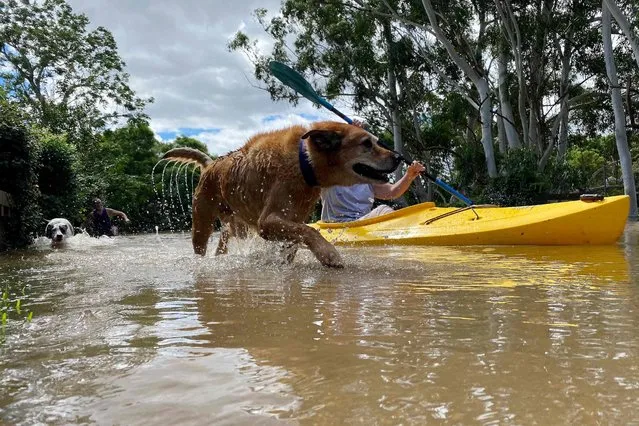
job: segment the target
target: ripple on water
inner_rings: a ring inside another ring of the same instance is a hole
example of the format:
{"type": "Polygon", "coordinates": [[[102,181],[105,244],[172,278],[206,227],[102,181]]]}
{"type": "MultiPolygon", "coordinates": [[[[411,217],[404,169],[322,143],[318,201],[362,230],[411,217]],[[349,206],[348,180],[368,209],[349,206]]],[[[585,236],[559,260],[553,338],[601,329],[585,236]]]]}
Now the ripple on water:
{"type": "Polygon", "coordinates": [[[42,243],[25,254],[1,258],[0,278],[26,287],[25,305],[35,309],[34,320],[27,325],[12,319],[0,362],[0,384],[6,391],[0,398],[1,420],[10,424],[94,422],[132,424],[180,422],[193,424],[298,421],[320,424],[373,422],[384,423],[551,423],[558,418],[587,423],[602,422],[627,423],[639,407],[639,346],[635,331],[637,294],[625,256],[635,256],[617,248],[492,248],[415,247],[339,248],[346,268],[337,270],[322,267],[308,250],[300,250],[293,264],[282,266],[277,246],[258,239],[232,244],[229,256],[193,256],[188,233],[116,237],[105,241],[80,237],[68,249],[54,250],[42,243]]]}

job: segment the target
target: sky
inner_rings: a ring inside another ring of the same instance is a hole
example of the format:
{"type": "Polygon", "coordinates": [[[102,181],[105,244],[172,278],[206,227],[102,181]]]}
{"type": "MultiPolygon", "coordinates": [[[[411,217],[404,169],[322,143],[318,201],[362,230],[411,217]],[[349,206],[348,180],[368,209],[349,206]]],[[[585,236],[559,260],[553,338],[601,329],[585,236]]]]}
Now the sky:
{"type": "MultiPolygon", "coordinates": [[[[253,76],[253,66],[242,52],[230,52],[226,45],[238,30],[244,31],[253,39],[257,39],[264,52],[270,52],[271,41],[253,16],[253,10],[266,7],[270,14],[277,14],[280,8],[280,0],[185,0],[179,1],[157,0],[68,0],[75,12],[86,14],[91,22],[90,27],[102,26],[113,32],[120,55],[127,65],[126,70],[130,75],[130,86],[142,97],[153,97],[155,101],[146,108],[151,127],[159,139],[167,142],[179,135],[194,137],[207,144],[210,153],[220,155],[242,146],[250,136],[260,131],[323,119],[340,119],[326,111],[315,108],[309,101],[303,100],[295,107],[284,101],[272,102],[268,93],[255,87],[258,83],[253,76]]],[[[336,105],[347,114],[352,112],[338,101],[336,105]]]]}

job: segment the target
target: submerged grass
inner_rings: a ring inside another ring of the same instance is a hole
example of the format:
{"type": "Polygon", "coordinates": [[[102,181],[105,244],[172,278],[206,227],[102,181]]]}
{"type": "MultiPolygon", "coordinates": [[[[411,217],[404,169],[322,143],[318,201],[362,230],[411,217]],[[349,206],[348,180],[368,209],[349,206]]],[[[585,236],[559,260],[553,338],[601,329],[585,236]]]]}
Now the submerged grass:
{"type": "Polygon", "coordinates": [[[26,298],[26,286],[23,286],[19,292],[13,292],[10,285],[7,282],[2,287],[2,296],[0,299],[0,344],[4,344],[6,340],[6,335],[7,325],[10,320],[20,320],[26,322],[30,322],[33,317],[33,310],[23,308],[23,302],[26,298]]]}

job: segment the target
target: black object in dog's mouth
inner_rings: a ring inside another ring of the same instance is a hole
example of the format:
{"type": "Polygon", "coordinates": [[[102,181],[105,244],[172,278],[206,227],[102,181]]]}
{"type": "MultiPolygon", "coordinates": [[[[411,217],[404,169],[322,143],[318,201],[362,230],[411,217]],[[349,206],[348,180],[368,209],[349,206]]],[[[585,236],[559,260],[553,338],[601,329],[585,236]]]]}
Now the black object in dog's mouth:
{"type": "Polygon", "coordinates": [[[388,174],[395,170],[381,171],[376,169],[365,164],[357,163],[352,168],[355,173],[366,178],[384,182],[388,182],[389,178],[388,179],[388,174]]]}

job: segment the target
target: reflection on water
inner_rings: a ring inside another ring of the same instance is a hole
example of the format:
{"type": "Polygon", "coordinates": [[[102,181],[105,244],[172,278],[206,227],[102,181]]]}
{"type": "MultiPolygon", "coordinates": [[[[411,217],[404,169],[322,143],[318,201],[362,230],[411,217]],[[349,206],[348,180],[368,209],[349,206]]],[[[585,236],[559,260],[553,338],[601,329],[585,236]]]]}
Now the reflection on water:
{"type": "Polygon", "coordinates": [[[639,226],[632,224],[617,247],[426,247],[340,248],[347,266],[342,270],[323,269],[307,251],[301,251],[293,264],[282,266],[272,247],[258,239],[235,245],[228,257],[193,257],[188,235],[150,235],[98,240],[79,236],[65,249],[53,250],[40,240],[32,250],[0,256],[0,285],[25,288],[23,304],[35,313],[30,324],[14,314],[9,321],[0,359],[0,421],[8,424],[63,423],[133,424],[374,423],[541,423],[632,423],[639,408],[638,306],[639,226]]]}

